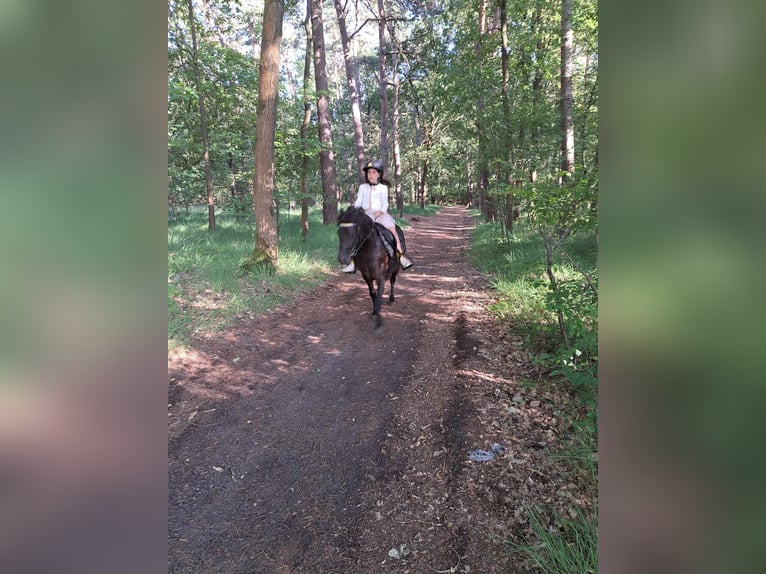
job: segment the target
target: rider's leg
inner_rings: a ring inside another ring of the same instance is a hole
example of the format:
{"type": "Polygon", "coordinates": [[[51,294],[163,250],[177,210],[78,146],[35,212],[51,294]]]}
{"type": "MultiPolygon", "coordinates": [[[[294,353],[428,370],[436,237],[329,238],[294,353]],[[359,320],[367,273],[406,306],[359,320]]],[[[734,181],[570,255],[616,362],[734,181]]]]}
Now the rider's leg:
{"type": "Polygon", "coordinates": [[[401,268],[405,270],[412,266],[413,264],[412,260],[408,256],[403,253],[400,239],[396,231],[395,226],[389,227],[388,228],[392,233],[395,239],[397,252],[399,255],[401,268]]]}
{"type": "Polygon", "coordinates": [[[395,227],[387,227],[387,228],[392,234],[395,240],[396,244],[396,249],[398,253],[403,253],[400,239],[396,231],[395,227]]]}

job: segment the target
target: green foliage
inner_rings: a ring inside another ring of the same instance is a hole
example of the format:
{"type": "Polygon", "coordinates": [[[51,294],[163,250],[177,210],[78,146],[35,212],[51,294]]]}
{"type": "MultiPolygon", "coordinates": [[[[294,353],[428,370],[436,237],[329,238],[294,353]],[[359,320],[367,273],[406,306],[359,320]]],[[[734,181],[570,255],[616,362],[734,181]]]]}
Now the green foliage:
{"type": "Polygon", "coordinates": [[[593,235],[581,231],[567,239],[563,245],[571,259],[559,255],[552,270],[559,278],[556,289],[552,289],[545,270],[546,262],[544,240],[529,220],[522,220],[517,226],[514,236],[509,239],[504,238],[499,224],[482,224],[475,229],[470,253],[473,261],[480,269],[493,275],[493,287],[498,291],[499,299],[490,309],[504,320],[515,334],[522,336],[530,349],[536,352],[538,362],[549,370],[551,376],[566,379],[587,407],[594,408],[597,394],[598,330],[597,298],[579,270],[587,270],[596,288],[598,275],[595,266],[595,245],[593,235]],[[558,310],[563,313],[568,344],[562,344],[557,321],[558,310]]]}
{"type": "MultiPolygon", "coordinates": [[[[452,3],[440,9],[412,4],[392,4],[391,9],[397,37],[408,55],[391,74],[398,74],[401,86],[399,132],[402,156],[402,186],[406,203],[414,203],[419,176],[427,168],[427,202],[467,202],[470,187],[474,203],[480,206],[477,188],[479,169],[486,167],[489,187],[483,206],[491,207],[501,219],[508,206],[501,201],[506,193],[523,194],[508,184],[512,181],[529,182],[534,171],[546,185],[556,178],[559,161],[559,18],[558,5],[528,0],[508,1],[510,67],[508,81],[514,105],[504,110],[500,93],[502,81],[498,32],[479,33],[476,3],[452,3]]],[[[208,16],[197,15],[200,70],[209,114],[210,156],[216,205],[239,210],[252,179],[252,155],[257,93],[257,60],[253,59],[252,44],[258,42],[260,19],[236,2],[218,0],[208,3],[208,16]],[[248,28],[254,19],[255,38],[248,28]]],[[[205,194],[197,98],[190,62],[190,37],[186,3],[170,0],[168,14],[168,148],[169,200],[178,207],[193,204],[205,194]]],[[[275,199],[279,205],[299,200],[301,156],[305,151],[298,132],[303,115],[302,73],[304,44],[301,6],[288,2],[285,26],[287,32],[282,57],[287,73],[282,77],[278,107],[275,170],[275,199]]],[[[595,0],[578,0],[573,3],[573,26],[579,56],[575,61],[574,91],[577,168],[591,171],[597,166],[598,86],[598,14],[595,0]]],[[[361,84],[360,90],[367,154],[380,155],[380,98],[377,81],[377,36],[370,23],[356,36],[361,84]]],[[[349,101],[332,90],[330,99],[338,186],[343,197],[357,182],[349,101]]],[[[309,192],[314,201],[320,198],[317,159],[316,115],[314,111],[306,153],[310,154],[309,192]]],[[[330,83],[342,86],[346,80],[330,70],[330,83]]]]}
{"type": "MultiPolygon", "coordinates": [[[[210,14],[216,14],[216,31],[206,30],[198,24],[198,59],[201,85],[208,116],[209,153],[216,204],[236,203],[245,195],[252,177],[251,165],[258,89],[257,67],[251,55],[239,50],[233,42],[223,45],[214,37],[225,32],[234,35],[247,24],[237,5],[223,1],[209,3],[210,14]]],[[[195,81],[187,6],[183,3],[169,2],[168,39],[168,199],[174,205],[188,206],[206,197],[206,193],[202,163],[203,159],[198,92],[195,81]]]]}
{"type": "Polygon", "coordinates": [[[598,351],[597,320],[598,307],[595,295],[578,280],[570,280],[558,284],[556,290],[547,292],[546,300],[550,309],[562,310],[566,319],[565,326],[567,332],[569,344],[566,348],[559,348],[555,354],[544,357],[555,367],[551,374],[563,376],[589,407],[595,409],[597,394],[597,373],[598,351]]]}

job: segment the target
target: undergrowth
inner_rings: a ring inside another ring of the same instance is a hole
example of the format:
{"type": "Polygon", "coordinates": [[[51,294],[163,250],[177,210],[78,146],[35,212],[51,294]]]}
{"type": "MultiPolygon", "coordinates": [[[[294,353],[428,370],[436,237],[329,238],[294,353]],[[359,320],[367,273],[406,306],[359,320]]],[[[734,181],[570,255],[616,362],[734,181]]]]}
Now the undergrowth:
{"type": "Polygon", "coordinates": [[[581,476],[593,493],[593,510],[588,512],[577,506],[572,509],[573,516],[560,517],[551,508],[531,507],[525,511],[533,536],[525,544],[513,543],[510,550],[526,557],[542,572],[559,574],[597,572],[597,532],[597,403],[598,329],[597,296],[588,285],[583,270],[597,289],[596,247],[594,235],[583,234],[568,238],[561,246],[568,256],[558,252],[552,268],[556,281],[554,290],[547,274],[544,240],[529,224],[521,220],[510,237],[505,239],[498,224],[479,224],[473,234],[470,254],[474,265],[491,275],[498,299],[491,309],[516,337],[521,336],[550,380],[565,381],[582,405],[582,416],[574,425],[572,437],[561,438],[563,455],[573,467],[573,474],[581,476]],[[558,318],[559,311],[563,315],[566,338],[562,336],[558,318]]]}
{"type": "Polygon", "coordinates": [[[545,268],[545,253],[543,239],[522,222],[516,225],[514,236],[504,239],[498,224],[481,224],[474,230],[470,253],[472,261],[478,268],[492,276],[492,286],[500,296],[490,310],[507,324],[509,331],[523,338],[527,348],[535,354],[539,363],[548,369],[551,377],[560,377],[567,381],[586,406],[594,406],[597,387],[597,300],[580,270],[586,270],[597,285],[598,274],[595,265],[595,242],[592,236],[583,235],[570,238],[563,246],[567,253],[577,264],[577,270],[562,253],[554,263],[553,270],[556,280],[556,289],[552,287],[545,268]],[[566,341],[563,341],[556,313],[561,310],[565,319],[566,341]]]}
{"type": "Polygon", "coordinates": [[[538,539],[533,543],[512,545],[512,552],[517,553],[531,561],[538,570],[546,574],[594,574],[598,567],[597,519],[587,516],[576,506],[575,517],[558,517],[554,521],[558,523],[557,527],[550,527],[551,519],[543,509],[533,507],[527,509],[530,525],[538,539]]]}

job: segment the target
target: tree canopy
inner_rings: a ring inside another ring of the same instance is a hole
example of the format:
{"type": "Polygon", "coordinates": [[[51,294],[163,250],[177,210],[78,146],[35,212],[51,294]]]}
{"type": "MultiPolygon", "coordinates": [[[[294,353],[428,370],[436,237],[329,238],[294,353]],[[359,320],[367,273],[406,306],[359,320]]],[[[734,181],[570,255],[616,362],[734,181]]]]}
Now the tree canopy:
{"type": "MultiPolygon", "coordinates": [[[[337,193],[341,202],[351,200],[359,177],[348,75],[337,18],[342,14],[349,39],[348,54],[357,71],[359,109],[366,157],[380,157],[382,149],[401,148],[401,187],[404,203],[459,202],[479,206],[487,219],[512,224],[514,211],[523,210],[549,219],[554,205],[560,217],[582,218],[584,212],[595,214],[598,177],[598,25],[596,0],[570,0],[573,47],[571,76],[575,163],[572,181],[578,192],[555,185],[561,177],[561,4],[535,0],[453,0],[443,3],[402,0],[340,0],[340,10],[330,2],[323,3],[327,85],[326,94],[311,94],[312,102],[322,95],[329,103],[337,193]],[[396,88],[398,119],[396,142],[392,141],[392,112],[385,126],[381,125],[382,95],[391,103],[396,88]],[[385,19],[384,35],[378,32],[382,14],[385,19]],[[385,147],[380,134],[388,134],[385,147]],[[379,70],[386,71],[381,85],[379,70]]],[[[200,83],[194,81],[190,26],[185,2],[170,0],[168,14],[168,202],[173,209],[206,201],[198,90],[205,91],[210,164],[216,207],[250,213],[263,0],[195,0],[200,83]]],[[[323,202],[319,157],[328,144],[319,142],[316,110],[312,113],[308,148],[299,137],[304,114],[303,85],[306,3],[286,2],[276,127],[274,201],[278,211],[301,200],[300,176],[303,156],[309,155],[308,202],[323,202]]],[[[387,171],[394,174],[393,153],[389,153],[387,171]]],[[[561,229],[570,228],[570,222],[561,221],[561,229]]]]}

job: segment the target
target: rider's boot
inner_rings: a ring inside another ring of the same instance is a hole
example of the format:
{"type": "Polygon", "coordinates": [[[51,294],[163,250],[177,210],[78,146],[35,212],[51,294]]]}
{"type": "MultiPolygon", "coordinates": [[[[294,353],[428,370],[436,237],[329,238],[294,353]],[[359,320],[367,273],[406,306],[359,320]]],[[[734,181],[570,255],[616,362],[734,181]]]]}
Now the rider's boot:
{"type": "Polygon", "coordinates": [[[347,273],[354,273],[356,270],[354,259],[351,259],[350,263],[344,267],[341,271],[347,273]]]}
{"type": "Polygon", "coordinates": [[[398,252],[400,263],[402,270],[406,270],[412,266],[413,262],[408,256],[401,252],[398,252]]]}

